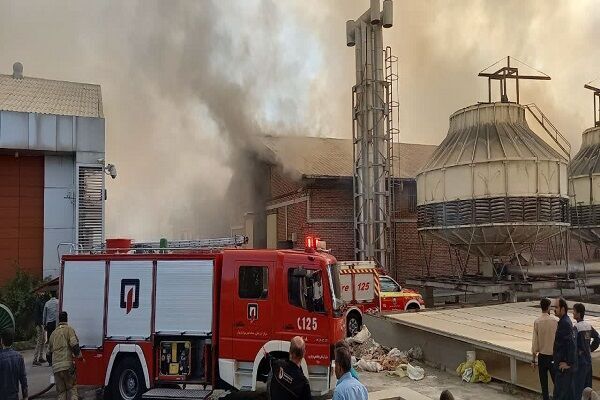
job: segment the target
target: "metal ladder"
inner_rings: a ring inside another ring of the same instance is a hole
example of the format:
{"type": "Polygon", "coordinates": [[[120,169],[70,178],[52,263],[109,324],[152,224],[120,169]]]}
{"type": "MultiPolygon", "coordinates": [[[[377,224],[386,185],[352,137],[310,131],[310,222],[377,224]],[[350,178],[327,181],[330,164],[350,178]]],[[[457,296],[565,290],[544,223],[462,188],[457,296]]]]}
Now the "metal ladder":
{"type": "Polygon", "coordinates": [[[536,104],[532,103],[524,106],[525,109],[529,111],[534,118],[555,143],[563,153],[564,158],[570,161],[571,146],[568,140],[564,136],[546,116],[540,109],[536,104]]]}
{"type": "Polygon", "coordinates": [[[166,239],[156,242],[136,242],[131,245],[133,249],[155,250],[172,249],[203,249],[214,248],[239,247],[247,243],[248,243],[248,236],[236,235],[231,237],[205,239],[191,240],[167,241],[166,239]]]}
{"type": "Polygon", "coordinates": [[[386,92],[386,135],[388,139],[388,147],[387,151],[388,165],[389,170],[387,188],[389,192],[387,219],[389,259],[388,266],[395,279],[398,279],[398,267],[396,257],[396,232],[394,220],[401,217],[396,211],[396,202],[395,195],[397,184],[395,178],[394,165],[397,162],[400,167],[400,154],[394,154],[394,143],[400,143],[399,138],[400,134],[399,129],[399,84],[398,57],[392,54],[391,46],[387,46],[384,53],[385,79],[387,85],[386,92]]]}

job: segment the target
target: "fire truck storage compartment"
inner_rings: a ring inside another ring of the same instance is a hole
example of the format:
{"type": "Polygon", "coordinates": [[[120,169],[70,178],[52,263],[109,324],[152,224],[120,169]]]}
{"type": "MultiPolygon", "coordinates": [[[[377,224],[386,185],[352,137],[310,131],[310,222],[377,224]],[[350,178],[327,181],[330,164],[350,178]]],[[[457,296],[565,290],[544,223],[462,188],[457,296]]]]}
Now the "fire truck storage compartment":
{"type": "Polygon", "coordinates": [[[365,272],[357,272],[340,274],[340,280],[342,299],[346,302],[356,301],[359,302],[366,302],[371,301],[375,298],[374,289],[374,274],[370,271],[365,272]]]}
{"type": "Polygon", "coordinates": [[[152,298],[153,274],[153,260],[110,260],[109,265],[108,307],[106,335],[108,339],[145,340],[151,336],[152,298]]]}
{"type": "Polygon", "coordinates": [[[192,365],[191,354],[191,341],[161,341],[159,348],[160,355],[159,362],[159,369],[160,375],[167,376],[171,376],[185,378],[190,374],[192,365]]]}
{"type": "Polygon", "coordinates": [[[159,260],[157,264],[156,287],[156,314],[155,331],[158,335],[210,336],[212,332],[213,306],[213,284],[214,260],[159,260]]]}
{"type": "Polygon", "coordinates": [[[102,346],[104,329],[103,323],[105,283],[106,263],[102,260],[97,261],[68,261],[64,263],[63,283],[61,297],[63,310],[68,312],[69,323],[76,331],[82,348],[98,348],[102,346]]]}
{"type": "Polygon", "coordinates": [[[160,381],[192,381],[197,382],[204,381],[208,374],[206,368],[211,366],[205,361],[210,358],[209,354],[210,350],[210,339],[195,337],[188,337],[174,336],[162,337],[157,337],[155,348],[157,352],[156,356],[160,381]]]}
{"type": "Polygon", "coordinates": [[[176,335],[182,340],[191,340],[190,337],[207,338],[212,336],[214,260],[199,259],[193,260],[154,260],[149,259],[129,260],[109,260],[108,265],[108,279],[106,276],[106,260],[87,261],[65,260],[62,299],[62,309],[68,312],[70,324],[77,330],[82,346],[99,348],[103,345],[104,323],[105,285],[108,280],[106,325],[106,338],[114,340],[148,340],[153,332],[158,336],[176,335]],[[154,330],[152,330],[153,312],[154,303],[154,330]]]}

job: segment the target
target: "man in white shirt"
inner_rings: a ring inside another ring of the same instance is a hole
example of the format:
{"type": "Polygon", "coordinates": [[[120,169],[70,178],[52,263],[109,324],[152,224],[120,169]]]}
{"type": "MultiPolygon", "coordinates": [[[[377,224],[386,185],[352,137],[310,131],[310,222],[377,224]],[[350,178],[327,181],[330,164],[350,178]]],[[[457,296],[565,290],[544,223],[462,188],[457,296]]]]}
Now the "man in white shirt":
{"type": "Polygon", "coordinates": [[[558,321],[550,313],[551,299],[544,298],[540,302],[540,307],[543,313],[535,320],[534,325],[532,343],[532,365],[536,365],[536,355],[543,400],[549,400],[548,381],[548,372],[554,384],[554,374],[552,362],[553,358],[553,348],[558,321]]]}
{"type": "MultiPolygon", "coordinates": [[[[43,311],[43,324],[46,329],[48,340],[55,329],[57,325],[59,302],[56,296],[56,292],[50,292],[51,298],[45,303],[43,311]]],[[[52,365],[51,359],[51,355],[52,354],[48,353],[46,358],[49,364],[52,365]]]]}

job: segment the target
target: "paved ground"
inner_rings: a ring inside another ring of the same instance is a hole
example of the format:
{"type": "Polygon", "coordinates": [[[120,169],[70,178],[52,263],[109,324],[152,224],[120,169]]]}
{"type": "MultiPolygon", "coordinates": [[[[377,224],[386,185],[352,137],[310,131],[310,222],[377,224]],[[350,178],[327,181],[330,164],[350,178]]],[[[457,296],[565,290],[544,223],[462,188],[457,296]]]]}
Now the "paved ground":
{"type": "MultiPolygon", "coordinates": [[[[431,368],[425,366],[426,376],[422,381],[414,382],[407,378],[401,378],[389,376],[385,373],[360,373],[360,379],[367,387],[370,393],[386,389],[398,387],[406,387],[433,399],[437,399],[442,390],[449,389],[457,400],[501,400],[518,399],[531,400],[539,398],[532,393],[514,389],[502,384],[493,382],[489,384],[470,384],[462,382],[458,376],[431,368]]],[[[24,351],[24,355],[27,369],[30,396],[48,387],[51,370],[48,366],[38,367],[32,367],[32,351],[24,351]]],[[[252,399],[259,400],[266,399],[266,394],[262,391],[255,393],[231,393],[224,398],[230,400],[252,399]]],[[[95,388],[81,388],[80,393],[86,399],[95,399],[95,388]]],[[[51,399],[56,398],[56,391],[53,389],[39,398],[43,399],[51,399]]],[[[322,399],[331,398],[327,396],[322,399]]]]}

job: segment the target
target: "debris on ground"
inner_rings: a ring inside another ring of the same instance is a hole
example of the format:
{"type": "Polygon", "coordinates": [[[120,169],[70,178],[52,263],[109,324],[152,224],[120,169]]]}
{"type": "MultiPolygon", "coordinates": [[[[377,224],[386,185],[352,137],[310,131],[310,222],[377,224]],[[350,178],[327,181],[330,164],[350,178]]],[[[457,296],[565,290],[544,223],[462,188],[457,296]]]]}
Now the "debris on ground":
{"type": "Polygon", "coordinates": [[[424,369],[418,366],[414,366],[409,363],[405,364],[400,364],[395,370],[387,372],[390,375],[395,375],[393,376],[403,377],[408,376],[411,380],[415,380],[415,381],[423,379],[425,377],[424,373],[424,369]]]}
{"type": "Polygon", "coordinates": [[[421,360],[423,356],[422,348],[418,347],[412,348],[407,351],[402,351],[396,348],[390,349],[376,342],[372,337],[370,332],[364,324],[362,328],[355,336],[346,339],[352,350],[354,358],[353,361],[353,366],[357,369],[364,371],[372,372],[389,371],[391,374],[402,377],[407,376],[411,379],[416,380],[424,379],[424,370],[420,367],[411,365],[410,362],[416,360],[421,360]]]}
{"type": "Polygon", "coordinates": [[[474,361],[466,361],[462,363],[457,367],[456,371],[459,376],[461,376],[463,381],[471,383],[481,382],[484,383],[489,383],[491,380],[491,376],[488,374],[485,362],[481,360],[476,360],[474,361]]]}

